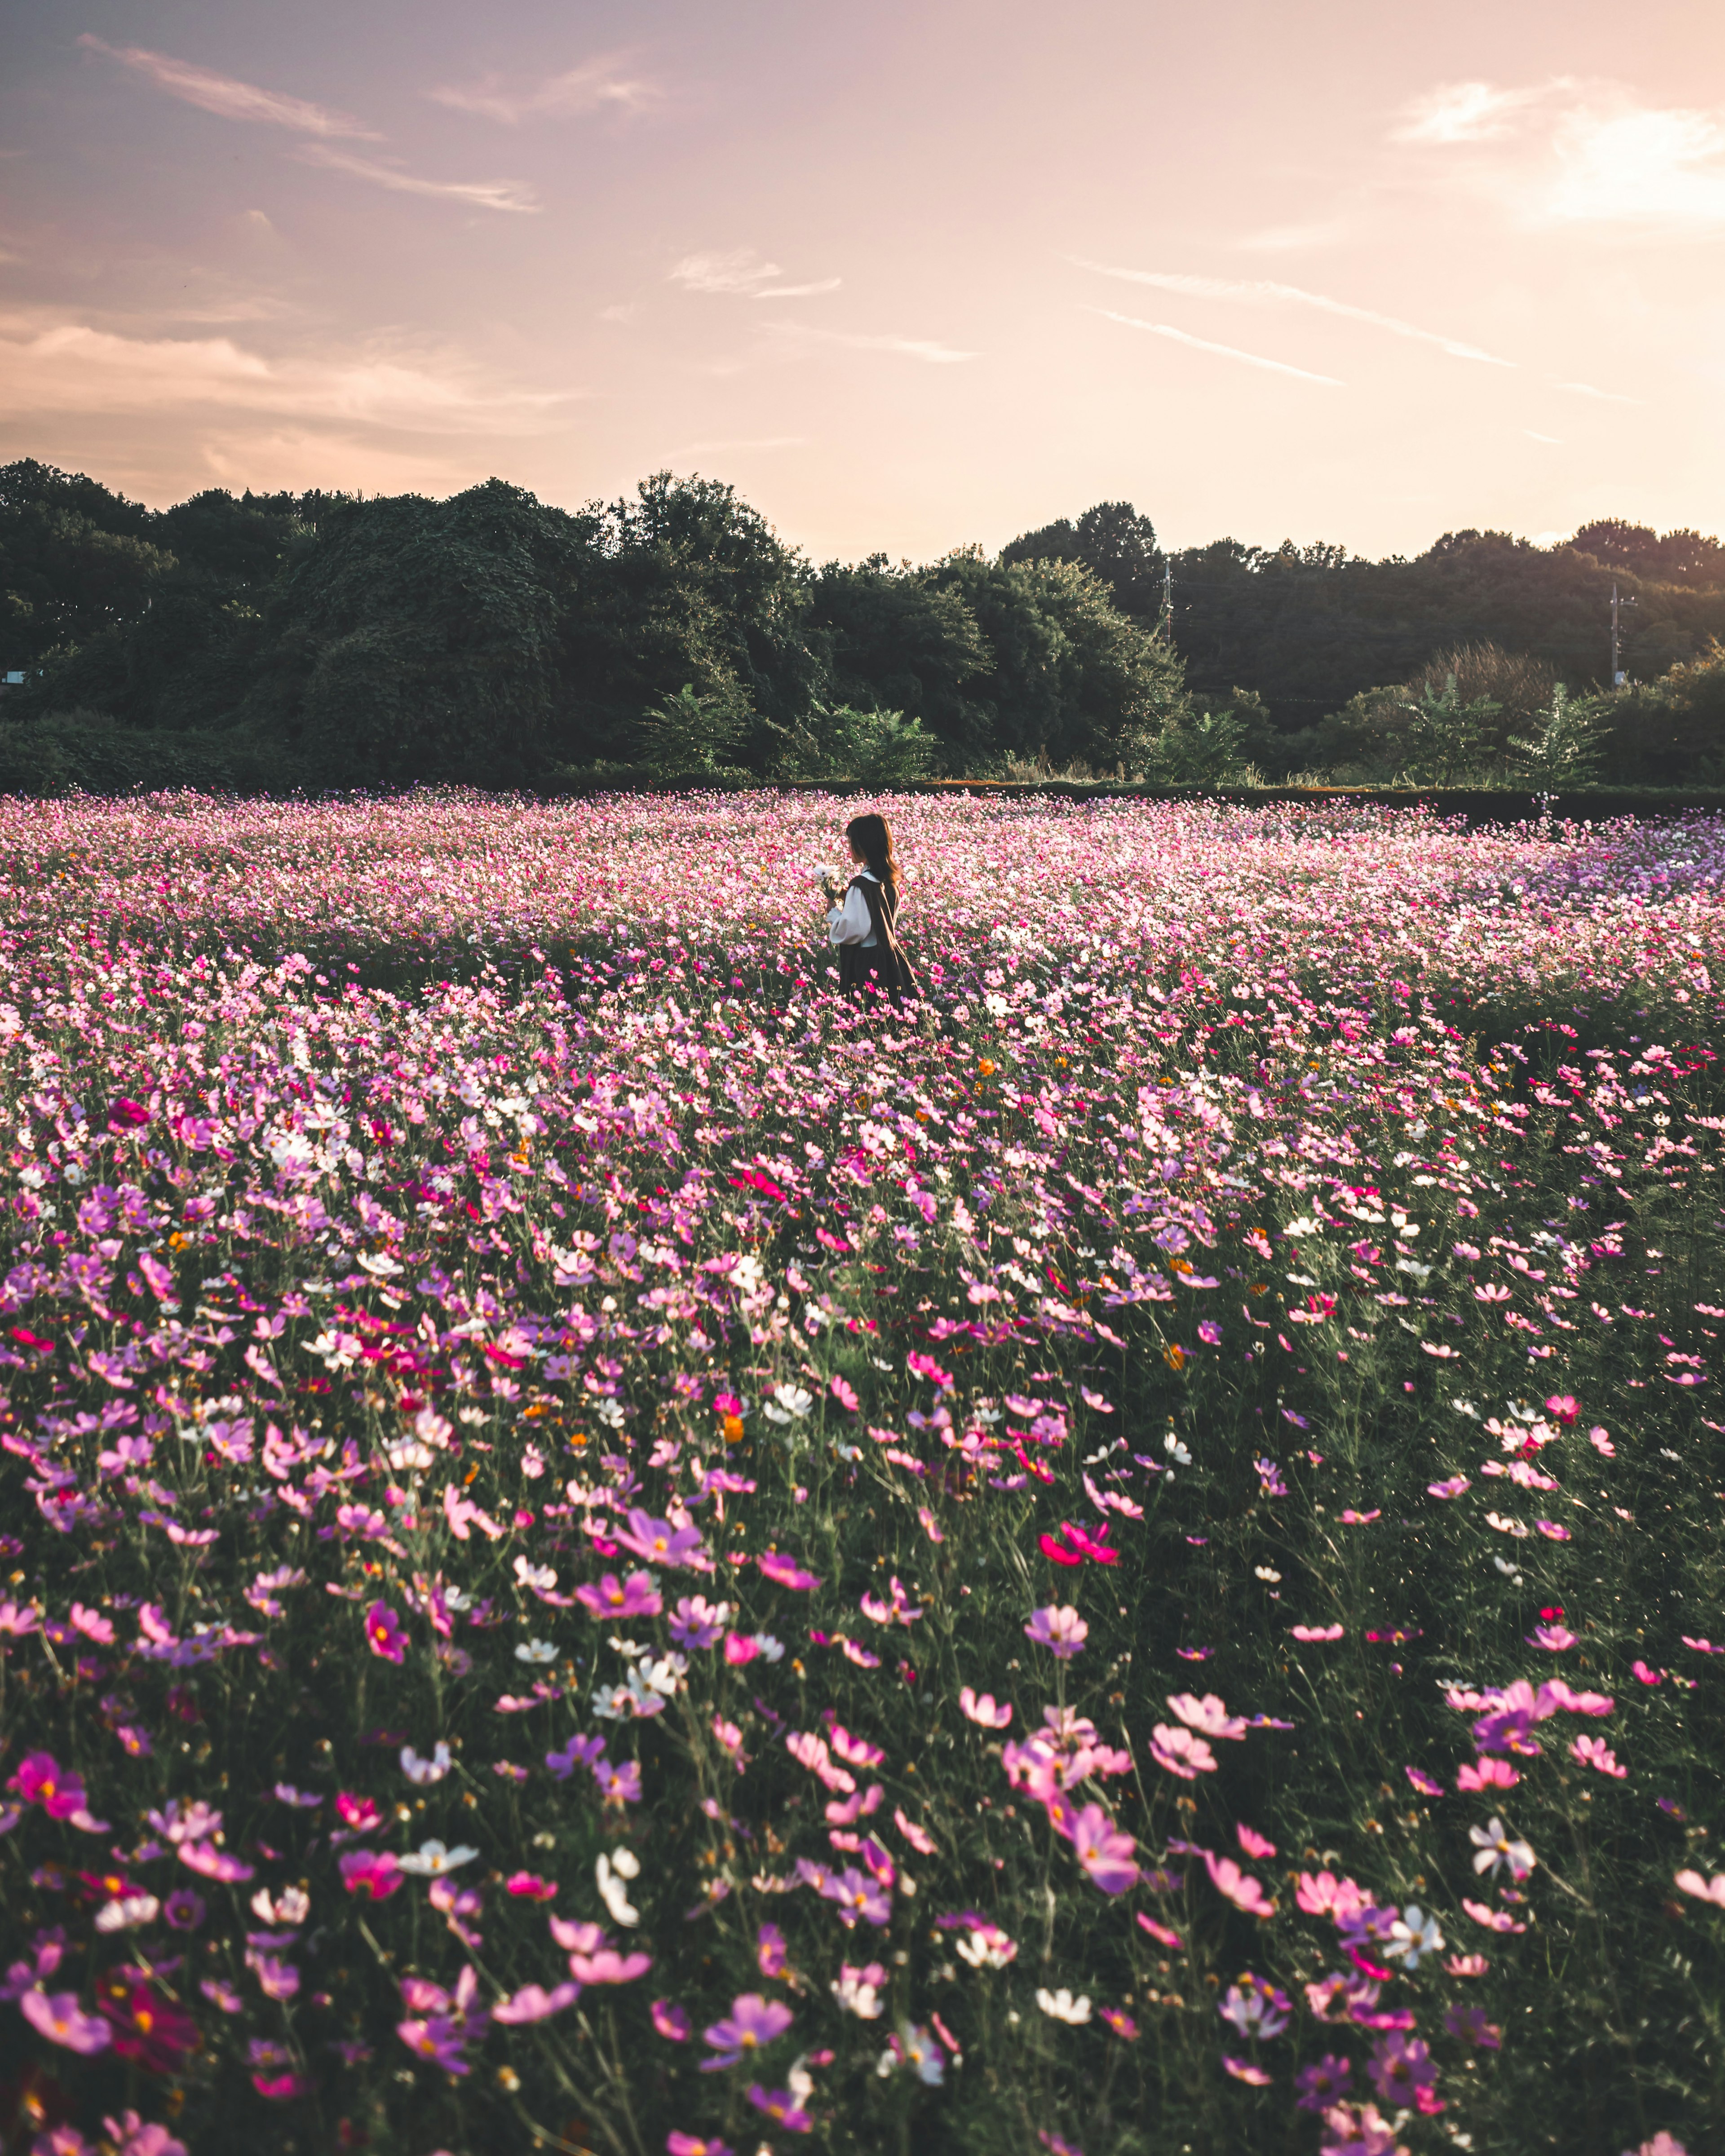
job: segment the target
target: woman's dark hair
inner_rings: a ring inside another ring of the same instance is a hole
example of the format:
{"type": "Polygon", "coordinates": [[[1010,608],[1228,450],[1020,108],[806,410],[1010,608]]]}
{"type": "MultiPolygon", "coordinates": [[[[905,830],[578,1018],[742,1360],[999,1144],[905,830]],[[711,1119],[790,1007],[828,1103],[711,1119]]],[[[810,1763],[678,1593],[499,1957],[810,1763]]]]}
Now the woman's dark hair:
{"type": "Polygon", "coordinates": [[[860,853],[867,867],[896,894],[901,880],[891,829],[885,817],[871,812],[853,819],[846,828],[846,839],[860,853]]]}

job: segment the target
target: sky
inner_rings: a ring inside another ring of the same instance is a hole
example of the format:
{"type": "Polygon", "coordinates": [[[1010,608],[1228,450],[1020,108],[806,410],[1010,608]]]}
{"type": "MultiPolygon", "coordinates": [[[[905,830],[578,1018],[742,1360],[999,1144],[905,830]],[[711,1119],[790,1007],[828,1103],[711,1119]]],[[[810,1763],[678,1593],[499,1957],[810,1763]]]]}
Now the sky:
{"type": "Polygon", "coordinates": [[[205,487],[449,493],[495,475],[565,507],[619,495],[659,468],[726,480],[814,558],[932,558],[1111,501],[1131,500],[1169,545],[1331,542],[1371,556],[1418,552],[1449,529],[1501,528],[1548,542],[1597,516],[1725,531],[1725,18],[1718,0],[1651,0],[1630,14],[1602,0],[873,0],[853,8],[778,0],[507,0],[483,9],[434,0],[49,0],[9,13],[0,79],[0,459],[35,455],[159,506],[205,487]]]}

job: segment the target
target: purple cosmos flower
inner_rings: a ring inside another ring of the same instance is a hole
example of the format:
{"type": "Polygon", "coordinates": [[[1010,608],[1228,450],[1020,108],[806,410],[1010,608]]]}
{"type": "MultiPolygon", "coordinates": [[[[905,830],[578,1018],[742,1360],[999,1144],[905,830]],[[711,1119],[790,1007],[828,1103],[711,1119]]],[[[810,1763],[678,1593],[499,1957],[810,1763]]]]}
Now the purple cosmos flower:
{"type": "Polygon", "coordinates": [[[778,1927],[769,1923],[762,1925],[757,1931],[757,1958],[761,1974],[771,1979],[783,1975],[787,1962],[787,1941],[778,1927]]]}
{"type": "Polygon", "coordinates": [[[689,1566],[711,1570],[699,1530],[691,1525],[675,1528],[667,1521],[657,1520],[639,1507],[630,1509],[628,1528],[614,1530],[614,1538],[620,1547],[650,1563],[670,1568],[689,1566]]]}
{"type": "Polygon", "coordinates": [[[653,2023],[659,2034],[669,2041],[678,2042],[686,2041],[691,2034],[691,2023],[687,2012],[680,2006],[665,1999],[654,2001],[650,2010],[653,2023]]]}
{"type": "Polygon", "coordinates": [[[1328,2053],[1323,2058],[1301,2069],[1296,2077],[1297,2108],[1313,2112],[1324,2111],[1344,2097],[1351,2077],[1352,2062],[1328,2053]]]}
{"type": "Polygon", "coordinates": [[[704,1597],[681,1597],[670,1621],[670,1637],[678,1646],[704,1652],[718,1644],[732,1612],[729,1603],[708,1604],[704,1597]]]}
{"type": "Polygon", "coordinates": [[[1445,1785],[1414,1766],[1408,1765],[1403,1768],[1408,1780],[1418,1792],[1431,1796],[1439,1796],[1445,1794],[1445,1785]]]}
{"type": "Polygon", "coordinates": [[[1433,2087],[1437,2075],[1427,2046],[1421,2040],[1396,2030],[1381,2037],[1374,2046],[1368,2071],[1379,2098],[1386,2102],[1410,2107],[1416,2106],[1420,2092],[1433,2087]]]}
{"type": "Polygon", "coordinates": [[[794,2097],[788,2091],[769,2091],[755,2083],[747,2092],[748,2100],[755,2107],[788,2131],[804,2134],[812,2131],[813,2121],[809,2115],[799,2107],[794,2097]]]}
{"type": "Polygon", "coordinates": [[[615,1574],[605,1573],[597,1585],[583,1584],[576,1589],[576,1599],[595,1617],[620,1620],[639,1615],[656,1615],[662,1609],[662,1599],[646,1573],[639,1571],[630,1573],[625,1582],[620,1582],[615,1574]]]}
{"type": "Polygon", "coordinates": [[[1092,1882],[1106,1894],[1115,1895],[1127,1891],[1139,1876],[1132,1836],[1116,1829],[1101,1805],[1089,1804],[1079,1810],[1070,1822],[1070,1835],[1078,1860],[1092,1882]]]}
{"type": "Polygon", "coordinates": [[[465,2017],[455,2020],[446,2015],[434,2015],[423,2018],[407,2018],[396,2025],[398,2036],[412,2051],[452,2075],[464,2075],[470,2070],[464,2051],[470,2033],[465,2017]]]}
{"type": "Polygon", "coordinates": [[[730,2014],[703,2030],[704,2040],[719,2056],[706,2063],[711,2067],[728,2067],[737,2063],[744,2055],[772,2043],[791,2026],[794,2015],[780,2000],[768,2000],[759,1994],[744,1994],[735,1998],[730,2014]]]}
{"type": "Polygon", "coordinates": [[[673,2130],[668,2133],[665,2144],[668,2156],[734,2156],[730,2146],[716,2138],[698,2137],[673,2130]]]}
{"type": "Polygon", "coordinates": [[[197,1929],[205,1922],[206,1905],[202,1897],[191,1889],[178,1889],[167,1895],[162,1905],[165,1920],[172,1928],[189,1931],[197,1929]]]}
{"type": "Polygon", "coordinates": [[[1074,1607],[1050,1605],[1035,1612],[1031,1621],[1022,1629],[1034,1643],[1046,1646],[1058,1660],[1070,1659],[1081,1650],[1088,1635],[1089,1626],[1074,1607]]]}
{"type": "Polygon", "coordinates": [[[1292,2005],[1286,1994],[1270,1983],[1248,1972],[1229,1989],[1217,2011],[1244,2036],[1271,2039],[1280,2034],[1287,2025],[1292,2005]]]}

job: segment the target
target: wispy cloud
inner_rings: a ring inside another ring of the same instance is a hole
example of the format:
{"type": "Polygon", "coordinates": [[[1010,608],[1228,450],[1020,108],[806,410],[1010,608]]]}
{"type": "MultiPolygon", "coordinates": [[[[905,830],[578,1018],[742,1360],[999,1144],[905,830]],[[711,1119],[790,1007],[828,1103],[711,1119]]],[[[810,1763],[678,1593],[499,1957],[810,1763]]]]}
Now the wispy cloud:
{"type": "Polygon", "coordinates": [[[1260,355],[1193,336],[1173,326],[1154,323],[1106,309],[1093,307],[1087,310],[1108,320],[1173,341],[1189,347],[1224,357],[1257,367],[1327,386],[1347,386],[1341,380],[1260,355]]]}
{"type": "Polygon", "coordinates": [[[1612,393],[1587,383],[1578,382],[1561,382],[1554,384],[1557,388],[1600,401],[1609,401],[1633,405],[1640,404],[1644,400],[1618,393],[1612,393]]]}
{"type": "Polygon", "coordinates": [[[476,208],[523,214],[537,213],[542,207],[528,185],[513,181],[468,182],[437,181],[414,175],[392,166],[319,142],[305,145],[298,154],[301,161],[356,177],[392,191],[458,202],[476,208]]]}
{"type": "Polygon", "coordinates": [[[629,72],[629,54],[620,53],[597,57],[573,69],[535,82],[511,86],[504,78],[489,74],[475,85],[440,86],[427,93],[433,100],[448,107],[479,115],[511,126],[535,117],[574,116],[608,110],[624,113],[642,112],[663,100],[663,86],[647,77],[629,72]]]}
{"type": "Polygon", "coordinates": [[[0,402],[14,413],[206,413],[214,408],[290,416],[298,420],[361,423],[395,430],[442,434],[539,431],[571,398],[570,393],[535,392],[491,378],[461,355],[444,350],[371,350],[341,357],[268,358],[228,337],[153,338],[120,335],[76,321],[44,321],[0,317],[0,402]]]}
{"type": "Polygon", "coordinates": [[[85,33],[77,41],[82,48],[123,65],[166,92],[207,111],[232,120],[280,126],[315,136],[372,140],[382,139],[343,112],[287,95],[259,87],[146,49],[115,47],[93,34],[85,33]]]}
{"type": "Polygon", "coordinates": [[[843,280],[838,277],[788,285],[773,282],[784,275],[777,264],[764,260],[752,247],[735,249],[699,252],[682,258],[667,272],[667,280],[692,291],[713,295],[738,295],[757,299],[785,299],[815,295],[839,289],[843,280]]]}
{"type": "Polygon", "coordinates": [[[783,321],[762,326],[791,345],[811,346],[818,344],[858,351],[878,352],[911,358],[931,364],[950,364],[967,362],[978,357],[978,352],[954,348],[934,340],[912,338],[890,333],[851,332],[816,327],[809,324],[783,321]]]}
{"type": "Polygon", "coordinates": [[[1517,116],[1567,85],[1567,78],[1553,83],[1517,89],[1502,89],[1483,80],[1441,84],[1409,101],[1400,111],[1390,139],[1399,142],[1442,146],[1502,139],[1512,132],[1517,116]]]}
{"type": "Polygon", "coordinates": [[[1364,324],[1402,337],[1435,345],[1453,357],[1504,367],[1515,364],[1473,346],[1377,311],[1267,280],[1236,280],[1181,274],[1131,270],[1071,257],[1079,267],[1125,281],[1145,285],[1185,296],[1260,305],[1299,305],[1364,324]]]}

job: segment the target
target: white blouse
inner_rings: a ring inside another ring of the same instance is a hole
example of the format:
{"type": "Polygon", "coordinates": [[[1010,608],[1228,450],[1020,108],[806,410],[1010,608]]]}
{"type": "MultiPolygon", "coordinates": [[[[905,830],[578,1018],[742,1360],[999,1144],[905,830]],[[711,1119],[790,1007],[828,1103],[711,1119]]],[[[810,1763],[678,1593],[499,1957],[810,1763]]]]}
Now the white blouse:
{"type": "MultiPolygon", "coordinates": [[[[829,940],[834,946],[856,945],[865,949],[875,948],[877,940],[873,932],[872,920],[867,901],[854,885],[847,890],[843,905],[831,908],[827,916],[829,940]]],[[[881,879],[865,870],[857,872],[877,885],[881,879]]]]}

